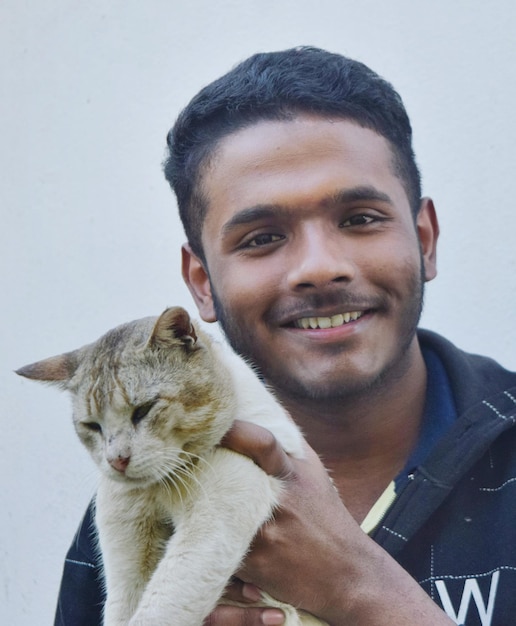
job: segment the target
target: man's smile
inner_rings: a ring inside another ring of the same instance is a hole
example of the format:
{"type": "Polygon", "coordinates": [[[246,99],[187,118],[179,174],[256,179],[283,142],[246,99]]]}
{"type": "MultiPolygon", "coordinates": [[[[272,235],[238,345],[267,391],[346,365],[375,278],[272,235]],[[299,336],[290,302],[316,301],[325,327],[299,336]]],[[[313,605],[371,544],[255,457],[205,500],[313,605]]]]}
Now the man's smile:
{"type": "Polygon", "coordinates": [[[303,317],[298,319],[293,322],[293,327],[304,329],[322,329],[335,328],[347,324],[360,318],[364,313],[364,311],[353,311],[351,312],[346,312],[337,314],[330,317],[303,317]]]}

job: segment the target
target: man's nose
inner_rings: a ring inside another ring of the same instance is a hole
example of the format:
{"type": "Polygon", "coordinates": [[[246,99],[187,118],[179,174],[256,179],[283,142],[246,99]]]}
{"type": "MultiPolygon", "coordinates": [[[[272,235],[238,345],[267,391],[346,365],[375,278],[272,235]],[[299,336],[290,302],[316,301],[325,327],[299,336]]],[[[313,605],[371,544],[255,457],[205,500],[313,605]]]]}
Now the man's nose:
{"type": "Polygon", "coordinates": [[[356,267],[351,255],[351,248],[347,243],[343,234],[339,232],[328,234],[326,230],[313,229],[306,231],[296,244],[289,261],[290,266],[288,278],[290,288],[294,290],[322,287],[332,283],[352,281],[356,273],[356,267]]]}

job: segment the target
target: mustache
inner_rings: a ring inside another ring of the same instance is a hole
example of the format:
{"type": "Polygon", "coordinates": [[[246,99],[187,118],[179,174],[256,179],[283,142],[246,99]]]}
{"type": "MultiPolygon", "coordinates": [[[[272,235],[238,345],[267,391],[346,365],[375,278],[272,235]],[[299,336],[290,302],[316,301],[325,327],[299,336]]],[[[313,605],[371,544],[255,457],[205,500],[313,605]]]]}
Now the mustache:
{"type": "Polygon", "coordinates": [[[326,311],[345,311],[386,310],[388,303],[387,297],[381,293],[375,295],[356,293],[341,289],[337,291],[312,293],[289,299],[288,301],[279,303],[268,312],[267,322],[283,323],[304,317],[319,314],[326,311]]]}

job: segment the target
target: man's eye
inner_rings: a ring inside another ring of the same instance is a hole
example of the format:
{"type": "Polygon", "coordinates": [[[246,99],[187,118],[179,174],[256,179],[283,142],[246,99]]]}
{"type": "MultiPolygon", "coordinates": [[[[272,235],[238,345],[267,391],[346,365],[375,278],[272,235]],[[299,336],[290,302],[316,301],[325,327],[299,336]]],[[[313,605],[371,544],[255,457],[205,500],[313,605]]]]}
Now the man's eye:
{"type": "Polygon", "coordinates": [[[357,214],[345,220],[338,225],[342,228],[344,227],[361,226],[369,224],[377,220],[377,218],[370,216],[362,214],[357,214]]]}
{"type": "Polygon", "coordinates": [[[262,234],[254,237],[247,242],[247,247],[258,247],[274,243],[283,239],[284,238],[282,235],[270,234],[262,234]]]}

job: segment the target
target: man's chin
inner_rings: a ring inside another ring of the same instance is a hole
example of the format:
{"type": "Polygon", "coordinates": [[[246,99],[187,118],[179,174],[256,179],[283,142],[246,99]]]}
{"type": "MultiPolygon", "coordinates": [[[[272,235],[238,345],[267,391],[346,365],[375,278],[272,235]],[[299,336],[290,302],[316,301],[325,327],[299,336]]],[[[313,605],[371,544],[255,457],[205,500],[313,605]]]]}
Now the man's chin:
{"type": "Polygon", "coordinates": [[[358,378],[342,376],[339,378],[335,377],[311,377],[307,380],[278,375],[273,376],[274,383],[266,379],[269,384],[284,401],[292,400],[298,402],[315,402],[319,403],[349,401],[350,397],[355,397],[364,393],[370,393],[374,387],[374,377],[358,378]]]}

